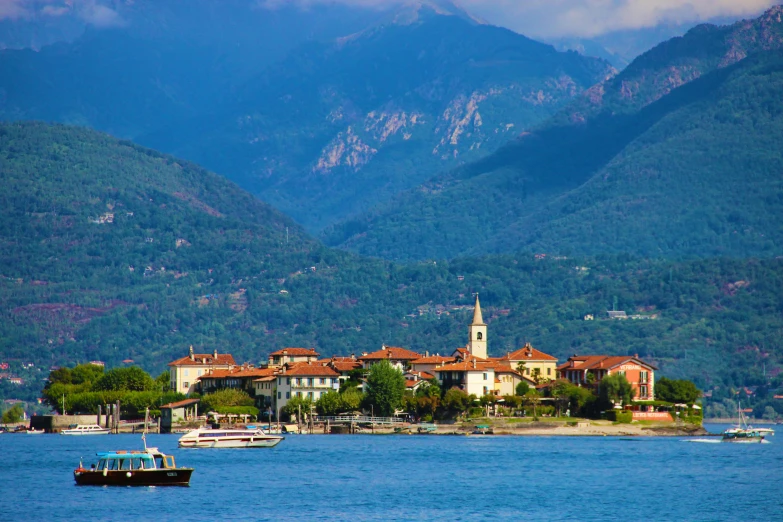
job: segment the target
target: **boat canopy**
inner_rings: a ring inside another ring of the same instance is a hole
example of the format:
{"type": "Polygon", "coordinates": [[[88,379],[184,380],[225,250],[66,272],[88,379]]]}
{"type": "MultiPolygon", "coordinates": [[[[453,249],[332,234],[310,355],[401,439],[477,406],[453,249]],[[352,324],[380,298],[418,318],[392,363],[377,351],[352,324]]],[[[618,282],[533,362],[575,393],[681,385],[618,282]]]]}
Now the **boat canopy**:
{"type": "Polygon", "coordinates": [[[152,461],[155,456],[146,452],[100,452],[96,455],[102,459],[142,459],[152,461]]]}

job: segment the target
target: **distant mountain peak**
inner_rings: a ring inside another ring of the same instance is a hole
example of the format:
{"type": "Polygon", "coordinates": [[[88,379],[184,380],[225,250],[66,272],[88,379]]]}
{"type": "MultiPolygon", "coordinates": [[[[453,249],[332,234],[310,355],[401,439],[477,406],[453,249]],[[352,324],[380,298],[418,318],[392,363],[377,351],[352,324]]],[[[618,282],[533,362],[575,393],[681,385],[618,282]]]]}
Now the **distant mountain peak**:
{"type": "Polygon", "coordinates": [[[402,5],[392,16],[392,23],[400,25],[408,25],[423,21],[432,16],[455,16],[473,24],[485,25],[485,21],[471,14],[456,3],[450,0],[411,0],[402,5]]]}

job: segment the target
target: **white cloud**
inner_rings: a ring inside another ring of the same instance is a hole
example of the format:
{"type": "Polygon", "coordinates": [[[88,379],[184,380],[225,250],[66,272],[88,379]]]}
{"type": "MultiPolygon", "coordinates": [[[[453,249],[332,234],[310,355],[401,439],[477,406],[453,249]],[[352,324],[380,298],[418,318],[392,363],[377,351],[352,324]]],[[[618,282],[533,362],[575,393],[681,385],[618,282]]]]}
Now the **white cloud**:
{"type": "MultiPolygon", "coordinates": [[[[585,37],[596,36],[611,31],[652,27],[666,22],[675,23],[697,22],[724,16],[753,16],[781,0],[770,0],[456,0],[458,5],[496,25],[507,27],[526,35],[538,37],[580,36],[585,37]]],[[[390,7],[410,2],[412,0],[258,0],[259,5],[271,8],[294,4],[305,7],[318,3],[338,3],[367,7],[390,7]]]]}
{"type": "MultiPolygon", "coordinates": [[[[701,21],[724,16],[753,16],[782,0],[459,0],[455,2],[470,12],[494,24],[506,27],[533,37],[549,37],[572,36],[590,37],[618,30],[652,27],[665,22],[681,23],[701,21]]],[[[118,0],[0,0],[0,19],[8,18],[14,20],[38,15],[58,16],[71,12],[86,22],[101,27],[123,25],[123,19],[112,7],[118,0]]],[[[415,0],[247,0],[269,10],[292,4],[305,8],[318,4],[342,4],[370,8],[389,8],[415,0]]],[[[439,3],[449,0],[423,0],[439,3]]],[[[140,0],[153,3],[157,0],[140,0]]],[[[221,0],[214,0],[218,6],[221,0]]]]}
{"type": "Polygon", "coordinates": [[[38,16],[45,17],[57,17],[72,14],[87,23],[99,27],[113,27],[125,24],[122,18],[110,5],[110,0],[0,0],[0,20],[5,19],[15,20],[20,19],[30,19],[38,16]]]}

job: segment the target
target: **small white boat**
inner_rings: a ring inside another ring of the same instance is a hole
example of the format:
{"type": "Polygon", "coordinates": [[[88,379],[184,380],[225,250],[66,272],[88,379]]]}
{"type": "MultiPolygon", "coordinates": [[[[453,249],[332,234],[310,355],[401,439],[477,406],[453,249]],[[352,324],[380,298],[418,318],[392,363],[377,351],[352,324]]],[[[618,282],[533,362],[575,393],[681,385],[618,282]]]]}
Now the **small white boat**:
{"type": "Polygon", "coordinates": [[[41,434],[45,433],[45,430],[43,430],[31,429],[33,428],[26,430],[25,434],[41,434]]]}
{"type": "Polygon", "coordinates": [[[182,448],[240,448],[273,447],[285,438],[281,436],[268,434],[261,428],[245,429],[219,429],[202,428],[188,432],[178,440],[178,445],[182,448]]]}
{"type": "Polygon", "coordinates": [[[741,443],[764,443],[766,435],[774,435],[774,430],[767,428],[754,428],[748,424],[739,404],[738,406],[738,414],[739,420],[738,424],[724,431],[722,438],[722,442],[741,443]]]}
{"type": "Polygon", "coordinates": [[[60,433],[63,435],[104,435],[109,434],[111,430],[108,428],[103,428],[97,424],[95,425],[76,425],[75,427],[63,430],[60,433]]]}

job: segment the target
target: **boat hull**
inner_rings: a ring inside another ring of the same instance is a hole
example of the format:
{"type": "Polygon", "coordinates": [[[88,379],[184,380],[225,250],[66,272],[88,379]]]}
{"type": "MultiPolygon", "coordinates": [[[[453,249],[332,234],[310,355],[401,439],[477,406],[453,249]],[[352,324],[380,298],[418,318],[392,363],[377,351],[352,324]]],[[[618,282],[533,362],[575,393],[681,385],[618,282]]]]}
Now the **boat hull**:
{"type": "Polygon", "coordinates": [[[76,485],[85,486],[91,485],[98,486],[188,486],[193,468],[179,468],[177,469],[161,469],[128,471],[124,470],[98,471],[80,469],[74,470],[74,477],[76,485]]]}
{"type": "Polygon", "coordinates": [[[208,439],[204,440],[180,440],[178,444],[180,448],[254,448],[273,447],[283,440],[283,437],[254,437],[247,439],[222,439],[212,440],[208,439]]]}

